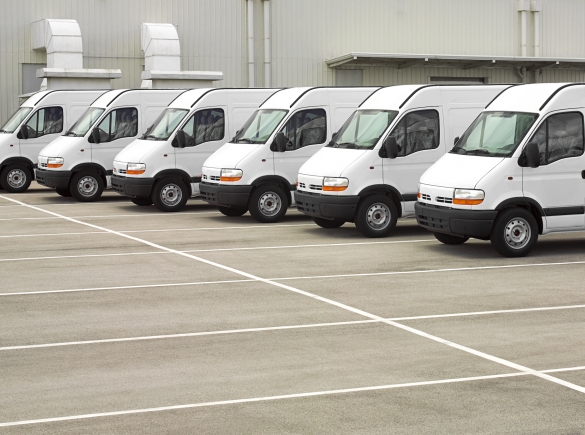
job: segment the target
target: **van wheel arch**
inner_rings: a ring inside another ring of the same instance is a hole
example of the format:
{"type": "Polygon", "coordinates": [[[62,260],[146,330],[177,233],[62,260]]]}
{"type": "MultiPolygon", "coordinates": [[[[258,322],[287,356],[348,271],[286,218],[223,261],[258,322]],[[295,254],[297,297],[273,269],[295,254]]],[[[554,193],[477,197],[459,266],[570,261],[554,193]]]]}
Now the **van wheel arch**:
{"type": "Polygon", "coordinates": [[[34,169],[36,165],[30,160],[25,157],[12,157],[5,160],[1,163],[0,164],[0,171],[6,166],[12,164],[19,164],[27,166],[29,170],[33,173],[33,179],[34,177],[34,169]]]}
{"type": "Polygon", "coordinates": [[[543,223],[544,211],[540,205],[535,201],[528,198],[511,198],[500,203],[495,209],[499,211],[498,215],[509,209],[515,208],[517,207],[522,208],[528,211],[533,215],[536,220],[538,227],[538,231],[539,235],[542,235],[544,228],[543,223]]]}
{"type": "MultiPolygon", "coordinates": [[[[402,197],[398,190],[392,186],[388,185],[374,185],[366,188],[361,191],[358,195],[360,198],[360,203],[370,196],[375,195],[384,195],[390,197],[396,207],[398,214],[398,218],[402,217],[402,197]]],[[[356,210],[357,213],[357,207],[356,210]]],[[[355,221],[355,215],[354,218],[355,221]]]]}
{"type": "Polygon", "coordinates": [[[250,184],[254,187],[254,191],[258,187],[262,185],[269,184],[275,184],[283,189],[287,197],[289,207],[292,203],[292,199],[291,190],[293,188],[290,184],[285,178],[278,176],[264,176],[256,179],[250,184]]]}
{"type": "Polygon", "coordinates": [[[82,163],[72,168],[71,173],[72,171],[72,179],[74,174],[84,170],[88,170],[96,172],[100,175],[105,186],[107,184],[107,180],[106,176],[108,171],[100,165],[95,163],[82,163]]]}
{"type": "Polygon", "coordinates": [[[193,195],[191,184],[192,182],[190,175],[184,171],[176,169],[169,169],[158,172],[153,178],[158,181],[163,178],[171,177],[175,177],[181,179],[185,183],[187,187],[189,192],[189,196],[193,195]]]}

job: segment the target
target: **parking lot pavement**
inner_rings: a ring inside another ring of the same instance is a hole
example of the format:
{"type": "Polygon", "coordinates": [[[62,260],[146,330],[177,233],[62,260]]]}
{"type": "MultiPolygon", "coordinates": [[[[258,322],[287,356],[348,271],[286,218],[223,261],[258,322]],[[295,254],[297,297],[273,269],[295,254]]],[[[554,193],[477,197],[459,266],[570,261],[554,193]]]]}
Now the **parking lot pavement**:
{"type": "Polygon", "coordinates": [[[246,216],[228,219],[200,201],[190,201],[184,213],[164,214],[152,207],[138,207],[114,192],[106,192],[101,202],[82,204],[35,185],[27,194],[0,194],[0,428],[3,433],[260,433],[401,434],[484,433],[585,434],[585,344],[583,337],[585,297],[582,291],[585,237],[581,232],[542,237],[532,255],[518,260],[499,257],[487,242],[474,241],[455,247],[442,245],[410,219],[401,220],[391,238],[364,239],[350,223],[336,230],[324,230],[294,210],[278,225],[261,225],[246,216]]]}

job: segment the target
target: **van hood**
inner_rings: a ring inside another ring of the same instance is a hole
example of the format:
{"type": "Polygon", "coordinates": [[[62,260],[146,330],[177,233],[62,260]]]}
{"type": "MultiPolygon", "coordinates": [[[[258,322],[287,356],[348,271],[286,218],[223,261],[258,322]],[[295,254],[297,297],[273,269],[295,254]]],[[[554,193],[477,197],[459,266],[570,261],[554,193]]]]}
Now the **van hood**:
{"type": "Polygon", "coordinates": [[[46,157],[61,157],[63,153],[69,149],[70,147],[75,145],[75,144],[85,140],[83,137],[65,136],[60,136],[52,141],[40,151],[39,155],[46,157]]]}
{"type": "Polygon", "coordinates": [[[156,149],[162,146],[168,142],[164,141],[144,140],[137,139],[128,145],[118,153],[114,160],[122,162],[142,163],[147,154],[156,149]]]}
{"type": "Polygon", "coordinates": [[[344,149],[325,147],[322,148],[313,156],[304,163],[299,170],[299,174],[321,176],[341,176],[343,172],[355,161],[365,153],[370,152],[368,150],[344,149]]]}
{"type": "Polygon", "coordinates": [[[502,157],[473,156],[448,153],[442,157],[424,173],[420,180],[421,184],[430,185],[439,187],[458,188],[466,188],[471,189],[475,188],[479,181],[506,159],[502,157]]]}
{"type": "Polygon", "coordinates": [[[257,145],[253,144],[242,144],[226,143],[216,151],[207,159],[203,165],[204,167],[221,169],[222,168],[237,168],[238,163],[244,158],[258,148],[266,145],[262,144],[257,145]]]}

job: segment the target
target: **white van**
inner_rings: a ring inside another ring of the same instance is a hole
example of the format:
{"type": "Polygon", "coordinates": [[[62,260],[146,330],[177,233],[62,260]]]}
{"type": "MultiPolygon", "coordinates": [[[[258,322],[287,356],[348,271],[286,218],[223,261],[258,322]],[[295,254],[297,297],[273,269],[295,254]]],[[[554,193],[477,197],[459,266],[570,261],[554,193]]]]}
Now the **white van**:
{"type": "Polygon", "coordinates": [[[113,161],[116,154],[145,131],[173,99],[177,97],[184,90],[112,90],[101,95],[63,136],[59,137],[42,149],[38,155],[38,167],[36,171],[37,182],[42,185],[55,188],[57,193],[63,196],[72,196],[79,201],[94,201],[100,198],[105,187],[109,187],[113,161]]]}
{"type": "Polygon", "coordinates": [[[83,90],[73,91],[54,90],[37,92],[30,96],[0,130],[0,186],[8,192],[23,192],[27,190],[33,178],[34,169],[37,165],[39,151],[69,128],[90,105],[94,100],[107,91],[103,90],[83,90]]]}
{"type": "Polygon", "coordinates": [[[226,141],[226,137],[232,137],[257,108],[277,90],[275,89],[194,89],[185,92],[170,104],[144,136],[127,147],[115,157],[112,186],[118,193],[129,196],[135,204],[145,206],[153,204],[161,211],[178,211],[182,209],[190,196],[198,196],[203,162],[226,141]]]}
{"type": "Polygon", "coordinates": [[[566,231],[585,231],[585,162],[583,132],[583,118],[585,111],[585,85],[577,83],[569,84],[524,84],[510,88],[497,97],[471,125],[452,150],[421,176],[418,201],[415,208],[418,223],[432,232],[439,241],[452,245],[464,243],[470,237],[490,241],[499,254],[509,257],[525,256],[533,249],[539,234],[566,231]]]}
{"type": "Polygon", "coordinates": [[[378,88],[370,87],[337,88],[333,87],[295,88],[281,90],[268,99],[246,123],[234,138],[215,153],[204,163],[200,188],[202,199],[217,206],[222,213],[229,216],[240,216],[248,211],[258,222],[276,222],[283,217],[292,201],[292,197],[299,167],[331,139],[332,132],[336,131],[362,102],[378,88]]]}
{"type": "Polygon", "coordinates": [[[404,85],[383,88],[371,95],[358,109],[335,136],[334,140],[305,163],[299,170],[295,201],[298,210],[313,217],[315,223],[324,228],[336,228],[347,222],[354,222],[359,231],[366,237],[386,237],[395,226],[398,217],[413,216],[419,178],[426,169],[443,156],[454,137],[461,134],[491,99],[511,85],[465,86],[418,85],[404,85]]]}

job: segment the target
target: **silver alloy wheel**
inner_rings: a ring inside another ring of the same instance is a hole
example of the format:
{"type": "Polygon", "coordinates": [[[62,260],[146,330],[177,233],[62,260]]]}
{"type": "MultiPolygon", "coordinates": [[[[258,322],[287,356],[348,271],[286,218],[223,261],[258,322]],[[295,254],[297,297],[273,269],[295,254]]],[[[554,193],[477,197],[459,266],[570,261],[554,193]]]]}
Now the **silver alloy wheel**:
{"type": "Polygon", "coordinates": [[[97,179],[91,176],[84,176],[79,179],[77,186],[77,189],[80,194],[86,197],[91,197],[95,195],[99,189],[99,185],[97,179]]]}
{"type": "Polygon", "coordinates": [[[386,204],[379,202],[373,204],[368,208],[367,213],[367,223],[372,229],[379,230],[385,229],[389,225],[391,218],[391,214],[390,210],[386,204]]]}
{"type": "Polygon", "coordinates": [[[276,193],[271,191],[267,191],[261,195],[258,201],[258,205],[259,209],[263,215],[268,216],[273,216],[277,214],[281,209],[281,199],[276,193]]]}
{"type": "Polygon", "coordinates": [[[162,189],[160,195],[162,202],[167,206],[173,207],[177,205],[181,201],[182,197],[182,191],[178,185],[174,184],[166,184],[162,189]]]}
{"type": "Polygon", "coordinates": [[[20,169],[13,169],[8,172],[7,177],[7,181],[9,185],[13,188],[17,189],[23,186],[26,182],[26,175],[24,171],[20,169]]]}
{"type": "Polygon", "coordinates": [[[505,240],[508,246],[513,249],[522,249],[530,241],[531,237],[531,229],[529,223],[525,219],[521,218],[513,218],[506,224],[505,229],[505,240]]]}

